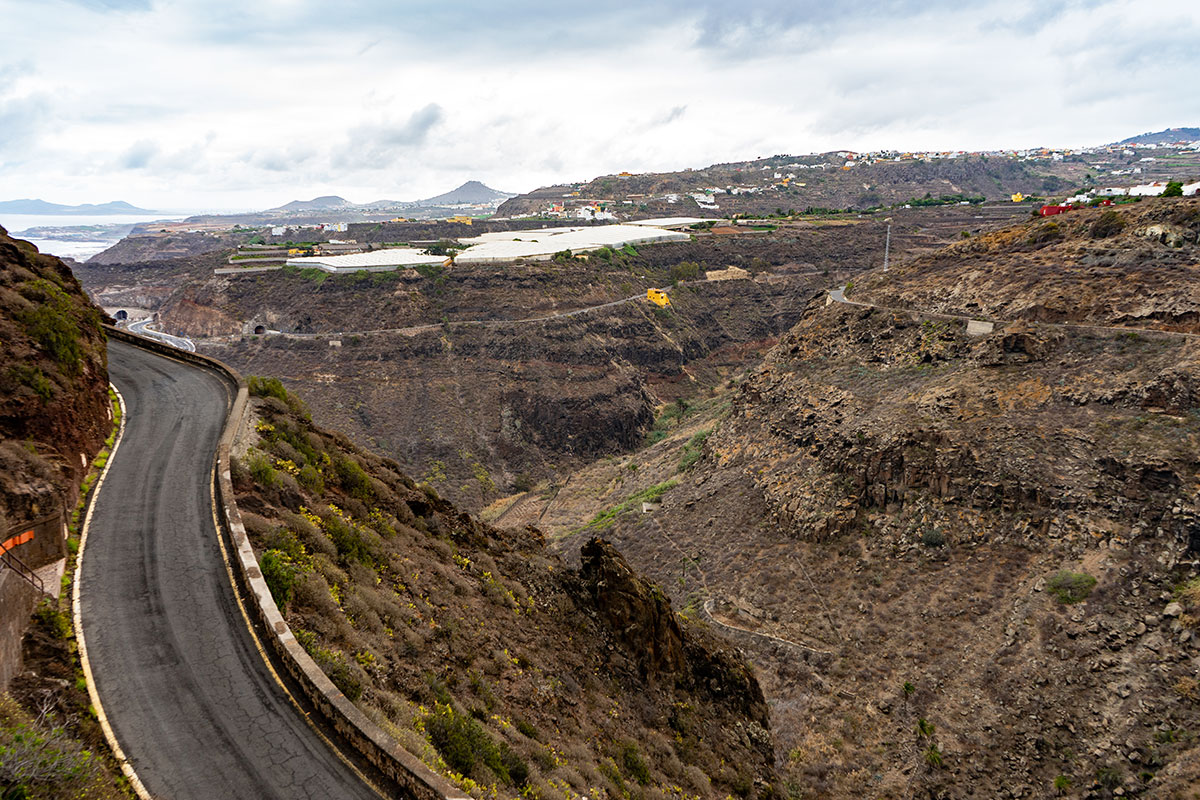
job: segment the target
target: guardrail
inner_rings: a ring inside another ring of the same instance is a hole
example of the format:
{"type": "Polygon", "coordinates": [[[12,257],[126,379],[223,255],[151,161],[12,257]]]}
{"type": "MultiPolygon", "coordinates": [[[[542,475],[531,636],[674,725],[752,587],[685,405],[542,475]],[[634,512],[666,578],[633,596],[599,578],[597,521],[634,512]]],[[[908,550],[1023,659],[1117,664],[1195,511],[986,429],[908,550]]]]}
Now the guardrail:
{"type": "Polygon", "coordinates": [[[298,643],[271,595],[250,545],[235,499],[230,470],[230,454],[235,437],[248,408],[248,390],[245,382],[237,371],[215,359],[190,352],[110,326],[104,326],[109,337],[216,373],[224,379],[232,392],[230,409],[215,457],[215,496],[219,519],[232,548],[228,555],[232,570],[249,600],[247,610],[265,633],[266,645],[309,702],[338,735],[346,746],[356,752],[410,797],[420,800],[471,800],[470,796],[447,781],[406,750],[346,698],[298,643]]]}

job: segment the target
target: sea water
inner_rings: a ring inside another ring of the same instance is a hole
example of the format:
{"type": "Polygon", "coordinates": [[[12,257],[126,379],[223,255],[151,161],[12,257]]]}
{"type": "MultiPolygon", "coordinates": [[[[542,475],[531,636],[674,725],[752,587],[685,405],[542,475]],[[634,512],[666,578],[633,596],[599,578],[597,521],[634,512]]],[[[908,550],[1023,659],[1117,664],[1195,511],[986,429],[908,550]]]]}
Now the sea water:
{"type": "Polygon", "coordinates": [[[127,226],[142,222],[159,221],[171,221],[185,218],[191,214],[167,212],[163,213],[118,215],[32,215],[10,214],[0,212],[0,225],[16,238],[24,239],[31,242],[42,252],[61,257],[68,257],[83,261],[115,244],[122,237],[114,233],[102,234],[98,232],[96,238],[63,240],[48,238],[37,238],[19,235],[21,231],[36,227],[74,227],[120,225],[127,226]]]}

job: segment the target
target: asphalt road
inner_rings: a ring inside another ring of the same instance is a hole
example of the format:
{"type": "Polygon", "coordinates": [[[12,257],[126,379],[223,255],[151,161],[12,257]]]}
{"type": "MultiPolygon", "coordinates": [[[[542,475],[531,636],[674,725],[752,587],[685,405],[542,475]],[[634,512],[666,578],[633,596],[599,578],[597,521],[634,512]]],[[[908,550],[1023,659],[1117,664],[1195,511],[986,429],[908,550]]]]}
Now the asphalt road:
{"type": "Polygon", "coordinates": [[[205,800],[378,797],[325,745],[268,672],[243,621],[220,552],[214,526],[210,487],[214,453],[226,415],[228,389],[215,375],[114,341],[109,343],[110,377],[124,396],[128,413],[124,436],[96,501],[81,568],[81,616],[92,670],[101,703],[120,744],[148,791],[157,798],[205,800]]]}
{"type": "Polygon", "coordinates": [[[150,328],[151,318],[129,324],[129,330],[140,335],[156,339],[177,348],[191,352],[195,352],[195,345],[190,339],[171,335],[150,328]]]}

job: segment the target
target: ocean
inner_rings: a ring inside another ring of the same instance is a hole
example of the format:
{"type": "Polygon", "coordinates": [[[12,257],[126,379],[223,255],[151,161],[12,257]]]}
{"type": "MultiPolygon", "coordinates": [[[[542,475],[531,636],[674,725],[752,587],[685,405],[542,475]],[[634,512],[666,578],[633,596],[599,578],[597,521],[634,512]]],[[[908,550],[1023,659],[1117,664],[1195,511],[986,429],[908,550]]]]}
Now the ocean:
{"type": "MultiPolygon", "coordinates": [[[[177,220],[191,216],[193,212],[166,212],[147,215],[24,215],[0,213],[0,225],[13,235],[32,227],[78,227],[100,225],[132,225],[139,222],[177,220]]],[[[112,234],[83,239],[58,239],[15,236],[31,242],[42,252],[61,257],[68,257],[83,261],[115,244],[122,237],[112,234]]]]}

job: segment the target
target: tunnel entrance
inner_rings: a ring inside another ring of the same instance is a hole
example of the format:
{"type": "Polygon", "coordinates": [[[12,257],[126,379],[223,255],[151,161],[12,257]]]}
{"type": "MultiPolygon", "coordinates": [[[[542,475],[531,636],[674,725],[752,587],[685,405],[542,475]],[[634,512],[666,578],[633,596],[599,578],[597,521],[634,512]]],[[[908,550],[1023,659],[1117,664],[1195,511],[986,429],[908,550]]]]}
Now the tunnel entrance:
{"type": "Polygon", "coordinates": [[[266,330],[264,325],[256,325],[254,328],[254,334],[261,335],[265,334],[266,330]]]}
{"type": "Polygon", "coordinates": [[[114,318],[118,321],[126,321],[128,318],[128,312],[125,310],[119,310],[115,312],[114,318]]]}

